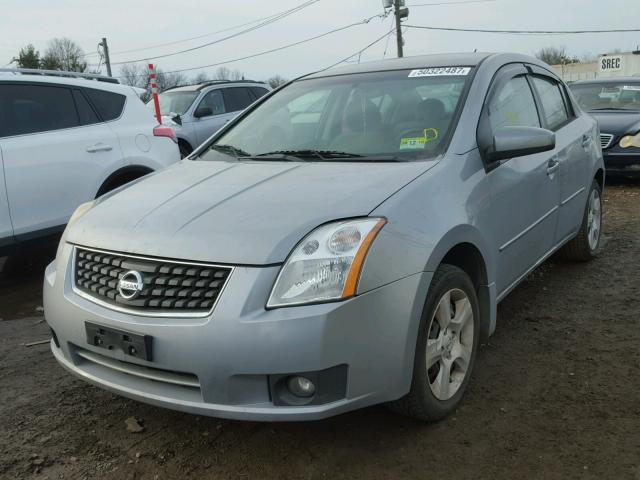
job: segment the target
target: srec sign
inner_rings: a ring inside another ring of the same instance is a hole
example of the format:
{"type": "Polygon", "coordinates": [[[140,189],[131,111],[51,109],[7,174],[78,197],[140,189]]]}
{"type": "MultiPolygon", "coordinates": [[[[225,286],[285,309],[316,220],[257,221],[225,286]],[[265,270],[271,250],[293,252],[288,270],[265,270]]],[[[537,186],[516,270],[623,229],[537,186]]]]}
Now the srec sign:
{"type": "Polygon", "coordinates": [[[600,57],[600,71],[615,71],[622,70],[623,64],[623,58],[620,56],[609,56],[605,57],[600,57]]]}

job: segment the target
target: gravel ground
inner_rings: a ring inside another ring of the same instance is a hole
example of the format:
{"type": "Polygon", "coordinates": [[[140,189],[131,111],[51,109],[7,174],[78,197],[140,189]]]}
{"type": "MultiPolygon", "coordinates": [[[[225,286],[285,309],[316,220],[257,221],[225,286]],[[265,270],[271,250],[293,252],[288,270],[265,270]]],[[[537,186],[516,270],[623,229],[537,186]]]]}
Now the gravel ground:
{"type": "Polygon", "coordinates": [[[482,346],[469,392],[456,414],[438,424],[419,424],[377,406],[315,423],[269,424],[234,422],[173,412],[124,399],[78,381],[59,368],[46,345],[23,346],[27,343],[48,338],[41,314],[41,261],[20,276],[0,274],[0,345],[0,478],[213,479],[349,479],[448,478],[640,479],[640,186],[631,184],[608,187],[605,197],[605,250],[599,259],[587,264],[569,264],[551,260],[536,271],[499,306],[497,333],[482,346]],[[130,433],[124,421],[134,416],[144,428],[140,433],[130,433]]]}

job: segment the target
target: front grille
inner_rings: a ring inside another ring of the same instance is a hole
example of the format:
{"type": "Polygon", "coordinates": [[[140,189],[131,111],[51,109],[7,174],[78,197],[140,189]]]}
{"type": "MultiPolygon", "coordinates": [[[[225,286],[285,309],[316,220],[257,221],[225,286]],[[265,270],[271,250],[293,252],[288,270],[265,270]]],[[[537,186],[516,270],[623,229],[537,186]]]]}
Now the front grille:
{"type": "Polygon", "coordinates": [[[206,314],[213,308],[227,280],[232,269],[228,267],[202,264],[195,264],[90,250],[76,247],[74,279],[76,289],[94,299],[121,308],[148,315],[156,313],[175,314],[206,314]],[[142,281],[138,292],[131,296],[132,290],[124,290],[125,296],[134,298],[126,299],[119,288],[120,279],[130,271],[139,272],[142,281]]]}
{"type": "Polygon", "coordinates": [[[610,134],[601,133],[600,136],[601,143],[602,149],[605,149],[609,147],[613,141],[614,135],[610,134]]]}

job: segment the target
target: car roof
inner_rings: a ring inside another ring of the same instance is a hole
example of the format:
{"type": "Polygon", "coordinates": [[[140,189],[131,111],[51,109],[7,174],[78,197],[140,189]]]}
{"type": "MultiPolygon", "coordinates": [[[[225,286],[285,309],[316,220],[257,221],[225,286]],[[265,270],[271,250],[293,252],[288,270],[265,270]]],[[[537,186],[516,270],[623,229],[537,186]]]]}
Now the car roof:
{"type": "Polygon", "coordinates": [[[83,78],[75,78],[49,75],[27,74],[16,74],[0,72],[0,82],[23,83],[45,83],[90,88],[108,91],[116,93],[125,94],[136,93],[131,87],[122,84],[83,78]]]}
{"type": "Polygon", "coordinates": [[[622,84],[627,83],[636,83],[640,84],[640,77],[602,77],[597,79],[581,80],[572,82],[571,85],[585,85],[589,84],[616,83],[622,84]]]}
{"type": "Polygon", "coordinates": [[[164,92],[171,91],[173,92],[178,91],[192,91],[190,92],[200,91],[208,87],[229,86],[243,85],[266,86],[268,85],[264,82],[262,82],[251,80],[214,80],[197,84],[180,86],[175,87],[164,90],[164,92]]]}
{"type": "Polygon", "coordinates": [[[430,67],[478,66],[481,62],[490,57],[503,64],[519,62],[534,64],[551,71],[548,65],[533,57],[527,55],[512,53],[468,52],[461,53],[448,53],[406,57],[359,63],[326,69],[303,77],[304,79],[382,71],[432,68],[430,67]]]}

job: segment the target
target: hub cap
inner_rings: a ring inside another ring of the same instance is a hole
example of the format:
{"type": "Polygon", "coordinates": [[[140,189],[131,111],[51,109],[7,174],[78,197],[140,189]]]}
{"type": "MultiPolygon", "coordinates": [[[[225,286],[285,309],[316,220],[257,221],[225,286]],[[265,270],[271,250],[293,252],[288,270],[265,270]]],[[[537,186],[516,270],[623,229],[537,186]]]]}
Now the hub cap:
{"type": "Polygon", "coordinates": [[[601,203],[600,196],[597,190],[595,188],[590,195],[588,210],[587,227],[588,242],[590,248],[593,252],[598,246],[601,228],[601,203]]]}
{"type": "Polygon", "coordinates": [[[459,289],[452,289],[444,294],[441,298],[432,317],[427,341],[426,356],[426,362],[429,385],[433,394],[438,400],[445,401],[454,396],[459,389],[467,374],[473,348],[474,330],[474,319],[470,301],[465,293],[459,289]]]}

